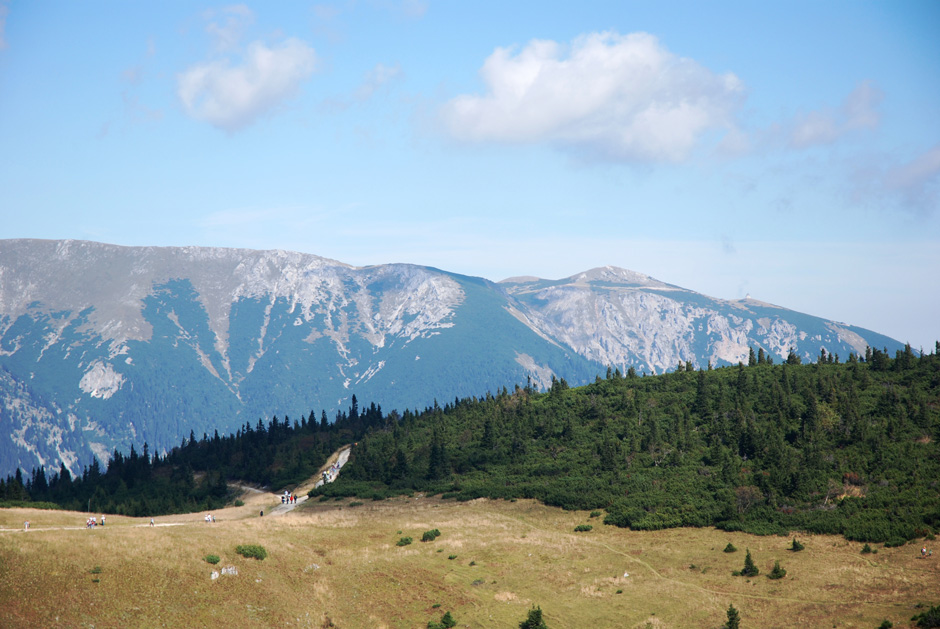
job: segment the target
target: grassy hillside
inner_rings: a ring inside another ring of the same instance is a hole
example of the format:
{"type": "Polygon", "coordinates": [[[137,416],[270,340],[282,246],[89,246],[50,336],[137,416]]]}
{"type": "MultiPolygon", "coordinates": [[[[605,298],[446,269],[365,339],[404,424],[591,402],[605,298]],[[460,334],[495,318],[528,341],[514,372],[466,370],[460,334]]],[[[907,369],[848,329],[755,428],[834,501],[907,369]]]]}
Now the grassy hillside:
{"type": "Polygon", "coordinates": [[[730,604],[740,611],[743,627],[877,627],[885,618],[902,628],[915,613],[940,600],[940,559],[922,560],[916,547],[876,548],[873,554],[861,554],[862,544],[829,535],[800,536],[804,551],[790,552],[791,539],[725,532],[710,528],[639,531],[599,526],[589,512],[559,510],[536,503],[480,500],[461,503],[417,496],[351,506],[349,501],[308,501],[304,509],[279,517],[256,517],[268,494],[243,507],[218,511],[216,524],[204,524],[201,514],[157,517],[157,524],[181,525],[148,527],[149,520],[112,516],[104,529],[84,530],[85,513],[0,509],[0,626],[15,628],[44,626],[149,627],[156,626],[425,627],[450,611],[460,627],[514,627],[538,604],[549,627],[719,627],[730,604]],[[262,562],[235,554],[239,544],[261,544],[269,554],[262,562]],[[731,576],[742,565],[748,548],[762,573],[752,578],[731,576]],[[781,581],[765,577],[776,560],[788,571],[781,581]],[[233,565],[239,573],[212,580],[209,573],[233,565]],[[434,542],[419,542],[424,531],[437,528],[441,534],[434,542]],[[203,560],[210,553],[222,559],[214,567],[203,560]],[[576,525],[596,524],[590,532],[574,532],[576,525]],[[30,518],[32,531],[22,532],[22,520],[30,518]],[[409,546],[396,545],[406,535],[415,539],[409,546]],[[735,553],[722,552],[729,542],[741,550],[735,553]]]}

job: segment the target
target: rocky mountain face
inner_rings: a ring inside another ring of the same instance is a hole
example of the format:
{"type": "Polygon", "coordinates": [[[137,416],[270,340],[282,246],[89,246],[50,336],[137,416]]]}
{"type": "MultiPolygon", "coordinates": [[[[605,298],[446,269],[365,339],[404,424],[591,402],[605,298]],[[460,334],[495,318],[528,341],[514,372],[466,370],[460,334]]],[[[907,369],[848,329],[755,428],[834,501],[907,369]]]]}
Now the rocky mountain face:
{"type": "Polygon", "coordinates": [[[0,242],[0,475],[40,465],[57,469],[62,463],[75,474],[96,455],[104,461],[112,450],[148,443],[152,452],[168,449],[193,434],[228,432],[272,415],[296,417],[348,408],[353,393],[361,403],[380,403],[384,410],[417,408],[528,382],[542,389],[556,376],[576,385],[591,381],[609,367],[659,373],[686,362],[719,366],[747,360],[749,348],[762,348],[779,361],[792,349],[808,361],[822,350],[844,356],[864,352],[866,345],[900,350],[900,343],[881,335],[751,300],[721,301],[618,268],[605,267],[555,281],[521,277],[499,283],[413,265],[386,265],[359,268],[309,254],[213,248],[122,247],[83,241],[4,240],[0,242]]]}

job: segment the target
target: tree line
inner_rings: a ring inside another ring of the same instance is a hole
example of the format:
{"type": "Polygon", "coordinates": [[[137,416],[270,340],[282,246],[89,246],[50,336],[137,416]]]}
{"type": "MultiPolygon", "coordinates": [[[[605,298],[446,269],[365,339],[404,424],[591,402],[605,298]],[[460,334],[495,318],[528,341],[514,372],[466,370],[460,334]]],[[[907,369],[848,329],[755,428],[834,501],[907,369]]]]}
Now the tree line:
{"type": "Polygon", "coordinates": [[[360,436],[370,427],[382,422],[381,408],[374,405],[360,411],[357,399],[353,395],[350,410],[338,412],[331,423],[323,410],[318,419],[313,412],[297,421],[273,417],[267,424],[259,419],[255,426],[247,423],[234,434],[226,436],[204,434],[199,440],[191,430],[190,436],[164,455],[151,453],[147,443],[139,454],[133,446],[127,454],[114,450],[105,470],[96,458],[75,478],[64,464],[50,474],[42,465],[25,477],[20,469],[0,482],[0,506],[40,506],[135,516],[146,516],[217,509],[231,502],[237,491],[230,490],[230,483],[243,482],[279,489],[299,483],[316,473],[334,451],[360,436]]]}

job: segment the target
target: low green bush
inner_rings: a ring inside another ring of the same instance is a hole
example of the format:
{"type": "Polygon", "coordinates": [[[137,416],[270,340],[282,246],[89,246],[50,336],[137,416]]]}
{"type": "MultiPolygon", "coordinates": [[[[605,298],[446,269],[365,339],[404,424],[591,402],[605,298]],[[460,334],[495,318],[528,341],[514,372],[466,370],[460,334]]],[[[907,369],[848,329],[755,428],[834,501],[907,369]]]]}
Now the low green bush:
{"type": "Polygon", "coordinates": [[[861,550],[862,555],[863,554],[868,554],[872,553],[872,549],[870,545],[867,543],[865,543],[861,550]]]}
{"type": "Polygon", "coordinates": [[[405,546],[410,545],[413,541],[412,537],[402,537],[396,544],[396,546],[405,546]]]}
{"type": "Polygon", "coordinates": [[[355,507],[362,506],[364,503],[360,501],[353,501],[348,504],[349,507],[355,507]]]}
{"type": "Polygon", "coordinates": [[[208,554],[204,557],[204,561],[210,564],[218,564],[220,561],[220,556],[213,554],[208,554]]]}
{"type": "Polygon", "coordinates": [[[803,550],[805,548],[804,544],[803,544],[799,542],[794,538],[793,537],[792,543],[789,549],[790,550],[796,552],[803,550]]]}
{"type": "Polygon", "coordinates": [[[737,549],[730,541],[724,549],[723,552],[728,553],[732,553],[737,551],[737,549]]]}
{"type": "Polygon", "coordinates": [[[601,514],[602,516],[602,512],[597,510],[593,510],[595,511],[591,511],[589,518],[595,518],[600,516],[601,514]]]}
{"type": "Polygon", "coordinates": [[[575,532],[587,532],[592,530],[593,526],[591,525],[586,524],[577,525],[574,529],[575,532]]]}
{"type": "Polygon", "coordinates": [[[787,571],[780,566],[779,561],[776,561],[772,570],[768,575],[768,578],[775,580],[778,579],[782,579],[786,575],[787,571]]]}
{"type": "Polygon", "coordinates": [[[267,557],[267,553],[264,547],[255,544],[236,545],[236,553],[248,558],[253,558],[261,561],[267,557]]]}
{"type": "Polygon", "coordinates": [[[240,499],[236,499],[233,503],[235,507],[240,507],[245,505],[244,501],[240,499]]]}
{"type": "Polygon", "coordinates": [[[938,605],[930,608],[926,611],[911,618],[911,622],[916,622],[916,626],[919,628],[936,628],[940,627],[940,605],[938,605]]]}
{"type": "Polygon", "coordinates": [[[450,629],[456,626],[457,624],[450,611],[446,611],[439,623],[429,621],[427,625],[428,629],[450,629]]]}
{"type": "Polygon", "coordinates": [[[440,531],[437,529],[432,529],[424,532],[421,540],[423,542],[433,542],[437,537],[441,535],[440,531]]]}

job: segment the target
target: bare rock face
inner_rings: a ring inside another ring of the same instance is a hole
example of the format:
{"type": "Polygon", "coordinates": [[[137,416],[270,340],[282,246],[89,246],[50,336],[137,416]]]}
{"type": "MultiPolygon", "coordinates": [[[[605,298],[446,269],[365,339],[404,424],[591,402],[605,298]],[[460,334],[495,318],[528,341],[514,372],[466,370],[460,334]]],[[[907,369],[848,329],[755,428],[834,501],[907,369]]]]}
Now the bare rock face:
{"type": "Polygon", "coordinates": [[[306,253],[191,247],[123,247],[83,241],[1,240],[0,245],[0,475],[41,465],[76,473],[95,456],[104,461],[110,451],[148,444],[151,452],[163,452],[191,434],[233,431],[260,418],[346,410],[353,396],[391,410],[420,407],[528,382],[544,389],[557,376],[574,385],[587,383],[609,368],[660,373],[681,363],[724,365],[747,360],[750,348],[760,348],[779,361],[792,350],[808,361],[822,350],[843,355],[864,351],[866,345],[900,350],[901,344],[878,334],[749,299],[730,301],[711,298],[632,271],[606,266],[554,281],[523,276],[497,283],[420,266],[399,264],[359,268],[306,253]]]}

